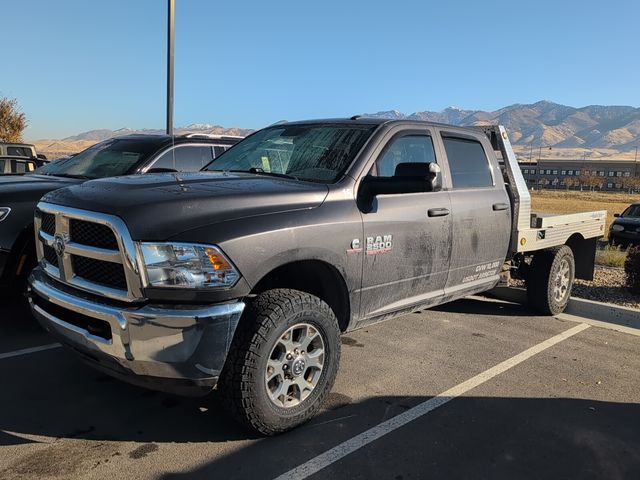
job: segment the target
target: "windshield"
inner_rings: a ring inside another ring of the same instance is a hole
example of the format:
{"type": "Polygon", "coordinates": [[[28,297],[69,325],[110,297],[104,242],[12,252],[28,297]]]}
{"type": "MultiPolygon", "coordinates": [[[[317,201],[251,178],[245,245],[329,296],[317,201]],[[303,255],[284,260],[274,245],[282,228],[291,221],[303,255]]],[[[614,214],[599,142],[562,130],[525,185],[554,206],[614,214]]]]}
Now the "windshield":
{"type": "Polygon", "coordinates": [[[213,171],[238,171],[269,175],[291,177],[296,179],[324,183],[333,183],[340,178],[375,129],[377,125],[315,125],[285,125],[267,128],[256,133],[232,148],[208,165],[204,170],[213,171]]]}
{"type": "Polygon", "coordinates": [[[640,205],[632,205],[626,209],[622,215],[624,217],[640,217],[640,205]]]}
{"type": "Polygon", "coordinates": [[[145,159],[157,149],[157,143],[138,139],[110,139],[92,146],[74,156],[52,162],[37,169],[36,173],[48,175],[93,179],[127,174],[139,162],[145,159]]]}

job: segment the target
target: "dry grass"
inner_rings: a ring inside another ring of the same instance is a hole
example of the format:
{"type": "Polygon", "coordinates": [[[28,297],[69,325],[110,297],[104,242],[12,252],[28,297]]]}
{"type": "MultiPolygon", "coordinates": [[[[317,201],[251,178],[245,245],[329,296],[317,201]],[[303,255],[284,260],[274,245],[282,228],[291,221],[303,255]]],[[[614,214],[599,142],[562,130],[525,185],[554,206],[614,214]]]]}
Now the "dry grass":
{"type": "Polygon", "coordinates": [[[609,226],[613,220],[613,214],[622,212],[630,203],[640,200],[637,195],[633,195],[620,193],[588,192],[553,190],[532,191],[532,208],[534,212],[541,213],[551,213],[559,214],[585,212],[586,211],[607,210],[606,229],[605,227],[605,238],[608,233],[609,226]]]}
{"type": "Polygon", "coordinates": [[[627,252],[622,250],[617,247],[612,247],[607,245],[603,248],[596,251],[596,258],[595,260],[596,264],[611,267],[624,268],[624,264],[627,256],[627,252]]]}

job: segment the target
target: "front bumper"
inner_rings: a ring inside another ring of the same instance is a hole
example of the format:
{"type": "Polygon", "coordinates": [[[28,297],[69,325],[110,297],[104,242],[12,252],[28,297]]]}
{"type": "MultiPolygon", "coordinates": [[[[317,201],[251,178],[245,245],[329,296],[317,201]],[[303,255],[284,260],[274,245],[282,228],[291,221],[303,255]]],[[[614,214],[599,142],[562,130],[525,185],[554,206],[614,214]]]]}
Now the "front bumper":
{"type": "Polygon", "coordinates": [[[187,395],[205,394],[214,387],[223,367],[237,325],[245,306],[243,302],[224,303],[207,306],[179,305],[125,305],[86,294],[54,280],[38,267],[31,273],[29,301],[33,314],[45,328],[62,343],[79,352],[84,359],[100,370],[129,382],[154,389],[187,395]]]}
{"type": "Polygon", "coordinates": [[[631,244],[640,244],[640,232],[627,232],[629,231],[618,232],[610,231],[609,238],[615,243],[626,245],[631,244]]]}

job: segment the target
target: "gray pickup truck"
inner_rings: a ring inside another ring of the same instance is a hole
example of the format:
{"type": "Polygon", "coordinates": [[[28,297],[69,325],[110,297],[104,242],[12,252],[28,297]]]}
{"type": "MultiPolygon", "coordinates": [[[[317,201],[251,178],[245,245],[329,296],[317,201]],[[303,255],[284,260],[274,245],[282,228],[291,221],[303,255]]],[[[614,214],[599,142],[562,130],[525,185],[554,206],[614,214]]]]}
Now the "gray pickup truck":
{"type": "Polygon", "coordinates": [[[568,302],[574,277],[592,278],[596,239],[604,234],[604,211],[562,216],[531,215],[529,194],[503,127],[463,128],[416,121],[395,121],[355,117],[346,119],[282,123],[258,131],[224,153],[201,172],[151,174],[91,181],[48,193],[37,206],[35,226],[39,264],[30,277],[30,300],[33,313],[47,330],[97,368],[129,382],[183,394],[208,393],[215,385],[234,416],[262,434],[276,434],[301,424],[316,412],[332,387],[338,369],[341,333],[378,321],[486,291],[514,276],[525,280],[531,306],[549,315],[562,311],[568,302]]]}

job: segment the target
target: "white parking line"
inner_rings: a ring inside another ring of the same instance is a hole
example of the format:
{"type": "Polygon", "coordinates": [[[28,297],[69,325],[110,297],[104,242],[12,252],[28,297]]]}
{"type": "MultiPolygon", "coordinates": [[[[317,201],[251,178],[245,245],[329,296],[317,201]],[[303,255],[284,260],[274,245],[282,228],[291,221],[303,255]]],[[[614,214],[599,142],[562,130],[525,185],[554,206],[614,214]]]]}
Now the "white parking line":
{"type": "Polygon", "coordinates": [[[55,344],[51,344],[34,347],[4,353],[0,353],[0,360],[29,354],[61,347],[61,344],[57,343],[53,343],[55,344]]]}
{"type": "Polygon", "coordinates": [[[305,479],[348,455],[391,432],[432,411],[530,358],[535,355],[590,327],[589,325],[582,323],[566,331],[538,344],[442,393],[354,437],[315,457],[303,464],[279,476],[274,480],[296,479],[305,479]]]}

